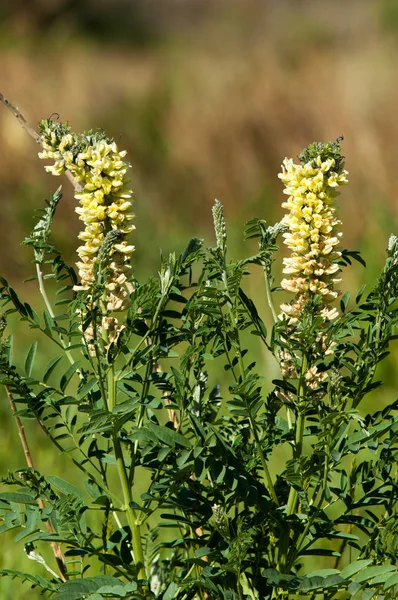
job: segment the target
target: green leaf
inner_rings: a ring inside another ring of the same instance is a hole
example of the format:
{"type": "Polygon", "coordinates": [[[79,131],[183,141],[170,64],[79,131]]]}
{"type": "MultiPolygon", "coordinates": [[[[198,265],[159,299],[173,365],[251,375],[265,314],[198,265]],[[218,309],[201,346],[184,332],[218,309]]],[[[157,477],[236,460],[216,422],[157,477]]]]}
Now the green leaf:
{"type": "Polygon", "coordinates": [[[146,429],[150,432],[154,433],[157,439],[162,442],[171,447],[173,447],[176,445],[180,445],[185,447],[190,448],[191,446],[190,442],[184,437],[180,434],[169,428],[164,426],[160,426],[153,424],[149,424],[146,429]]]}
{"type": "Polygon", "coordinates": [[[73,376],[76,372],[78,369],[80,365],[80,361],[75,361],[71,366],[65,373],[62,377],[60,383],[60,387],[63,392],[66,388],[73,376]]]}
{"type": "Polygon", "coordinates": [[[53,329],[54,325],[54,324],[53,320],[48,312],[49,311],[44,310],[43,313],[44,320],[45,324],[45,330],[49,330],[50,331],[53,329]]]}
{"type": "Polygon", "coordinates": [[[43,382],[46,384],[53,371],[59,362],[63,357],[62,353],[61,355],[58,355],[51,360],[48,364],[45,370],[43,377],[43,382]]]}
{"type": "Polygon", "coordinates": [[[82,593],[74,591],[68,590],[56,594],[53,598],[53,600],[80,600],[84,597],[82,593]]]}
{"type": "Polygon", "coordinates": [[[306,576],[306,577],[302,578],[299,585],[299,589],[307,591],[321,588],[322,587],[324,582],[324,578],[318,576],[310,578],[306,576]]]}
{"type": "Polygon", "coordinates": [[[383,588],[385,591],[396,585],[398,585],[398,573],[394,573],[385,583],[383,588]]]}
{"type": "Polygon", "coordinates": [[[37,349],[37,345],[38,345],[37,341],[34,341],[30,347],[25,362],[25,373],[26,377],[30,377],[31,375],[32,370],[35,357],[37,349]]]}
{"type": "Polygon", "coordinates": [[[341,310],[343,313],[345,312],[350,299],[351,294],[350,293],[348,290],[342,297],[340,300],[340,306],[341,310]]]}
{"type": "Polygon", "coordinates": [[[19,299],[14,289],[10,288],[8,290],[11,299],[16,309],[21,315],[26,317],[28,314],[26,309],[19,299]]]}
{"type": "Polygon", "coordinates": [[[34,532],[39,529],[40,518],[40,514],[38,508],[31,508],[26,510],[26,523],[24,528],[15,536],[14,541],[17,542],[23,539],[34,532]]]}
{"type": "Polygon", "coordinates": [[[121,581],[117,580],[118,582],[117,584],[109,585],[105,585],[98,588],[97,592],[103,594],[111,594],[118,597],[126,597],[129,592],[133,592],[137,590],[137,582],[130,582],[126,584],[121,581]]]}
{"type": "Polygon", "coordinates": [[[374,566],[367,568],[355,577],[355,582],[360,583],[367,581],[367,582],[373,579],[374,577],[379,576],[392,571],[396,571],[396,567],[392,565],[381,565],[379,566],[374,566]]]}
{"type": "Polygon", "coordinates": [[[56,476],[49,476],[47,479],[50,484],[61,492],[67,495],[72,495],[77,497],[82,500],[83,498],[81,491],[76,487],[68,482],[56,476]]]}
{"type": "Polygon", "coordinates": [[[332,575],[340,575],[340,571],[338,569],[334,569],[330,568],[332,569],[323,569],[317,570],[307,574],[306,577],[310,578],[315,577],[323,577],[325,578],[332,575]]]}
{"type": "Polygon", "coordinates": [[[377,593],[376,590],[368,590],[363,590],[361,600],[369,600],[377,593]]]}
{"type": "Polygon", "coordinates": [[[41,533],[36,533],[38,534],[31,535],[28,539],[27,541],[32,542],[38,541],[55,542],[62,543],[73,544],[73,540],[69,538],[59,535],[55,534],[41,533]]]}
{"type": "Polygon", "coordinates": [[[92,379],[86,382],[79,390],[78,395],[78,399],[80,400],[84,398],[97,384],[97,380],[93,377],[92,379]]]}
{"type": "Polygon", "coordinates": [[[12,502],[32,505],[36,505],[37,503],[35,499],[31,495],[23,493],[17,492],[4,492],[0,494],[0,499],[8,502],[12,502]]]}
{"type": "Polygon", "coordinates": [[[318,548],[313,548],[311,549],[305,550],[300,553],[302,555],[306,555],[325,556],[329,556],[340,557],[340,553],[337,551],[332,550],[328,549],[318,548]]]}
{"type": "Polygon", "coordinates": [[[202,547],[195,551],[195,557],[198,558],[209,555],[212,551],[213,553],[213,549],[208,547],[202,547]]]}
{"type": "Polygon", "coordinates": [[[361,300],[363,294],[366,288],[366,284],[363,284],[357,294],[356,299],[356,304],[358,305],[361,300]]]}
{"type": "Polygon", "coordinates": [[[163,600],[174,600],[178,591],[178,586],[176,583],[172,582],[173,583],[170,583],[163,596],[163,600]]]}
{"type": "Polygon", "coordinates": [[[0,576],[9,576],[13,578],[17,577],[23,581],[29,581],[32,585],[32,587],[39,587],[45,590],[52,591],[52,592],[56,591],[55,585],[47,579],[44,578],[38,575],[33,575],[26,573],[14,570],[9,569],[5,569],[0,571],[0,576]]]}
{"type": "Polygon", "coordinates": [[[285,380],[274,379],[272,382],[276,387],[283,389],[294,394],[297,394],[297,391],[295,387],[289,382],[285,380]]]}
{"type": "Polygon", "coordinates": [[[349,580],[357,573],[368,566],[368,565],[372,564],[373,561],[369,559],[365,560],[366,559],[362,560],[355,561],[348,565],[342,570],[341,575],[344,579],[349,580]]]}

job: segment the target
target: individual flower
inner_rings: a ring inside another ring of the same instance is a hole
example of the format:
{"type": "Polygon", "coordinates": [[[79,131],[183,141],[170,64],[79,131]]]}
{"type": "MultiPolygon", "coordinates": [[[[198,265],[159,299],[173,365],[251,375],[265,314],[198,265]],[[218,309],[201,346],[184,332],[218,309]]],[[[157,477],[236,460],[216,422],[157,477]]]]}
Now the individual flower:
{"type": "Polygon", "coordinates": [[[129,243],[130,234],[135,228],[131,221],[134,217],[131,211],[131,200],[132,194],[127,177],[129,163],[124,160],[127,152],[119,150],[116,143],[108,138],[101,132],[78,135],[71,132],[68,124],[45,120],[40,123],[42,150],[39,154],[40,158],[54,160],[54,164],[44,168],[49,172],[56,176],[68,171],[79,185],[74,197],[79,201],[79,206],[75,209],[84,225],[83,231],[78,235],[83,244],[76,250],[80,259],[77,263],[79,273],[80,283],[75,289],[80,290],[89,290],[96,280],[101,250],[109,234],[113,232],[118,232],[112,244],[107,247],[107,275],[105,283],[107,311],[124,311],[128,305],[127,276],[131,268],[130,257],[135,247],[129,243]]]}
{"type": "Polygon", "coordinates": [[[297,378],[297,374],[292,355],[288,351],[284,349],[285,350],[280,350],[279,354],[280,362],[280,366],[283,377],[290,379],[297,378]]]}
{"type": "Polygon", "coordinates": [[[280,223],[288,228],[282,235],[291,253],[283,262],[284,266],[283,273],[289,276],[281,281],[281,286],[296,297],[290,302],[281,306],[282,313],[286,315],[290,324],[296,323],[302,314],[304,306],[312,296],[320,295],[321,301],[320,314],[325,321],[330,321],[338,316],[336,309],[328,307],[329,303],[336,299],[339,292],[335,290],[335,286],[340,280],[337,276],[340,269],[336,261],[342,255],[337,247],[342,234],[337,230],[341,222],[336,216],[335,198],[339,195],[338,187],[347,183],[347,173],[344,169],[344,163],[340,151],[339,141],[327,144],[311,144],[300,156],[300,164],[295,164],[292,159],[285,159],[282,166],[282,172],[278,176],[285,185],[284,193],[288,196],[288,200],[281,205],[288,211],[280,223]]]}
{"type": "Polygon", "coordinates": [[[328,376],[327,372],[319,372],[316,366],[312,366],[305,374],[305,380],[306,384],[309,388],[313,390],[317,390],[320,386],[320,384],[326,380],[328,376]]]}

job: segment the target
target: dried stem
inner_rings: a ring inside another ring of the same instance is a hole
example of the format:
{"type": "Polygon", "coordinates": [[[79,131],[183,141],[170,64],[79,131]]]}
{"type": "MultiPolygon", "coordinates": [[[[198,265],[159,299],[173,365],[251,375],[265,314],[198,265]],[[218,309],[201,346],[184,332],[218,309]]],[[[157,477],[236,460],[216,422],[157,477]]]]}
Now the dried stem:
{"type": "MultiPolygon", "coordinates": [[[[24,431],[24,427],[20,419],[16,414],[17,410],[13,397],[7,385],[4,385],[10,403],[11,409],[16,421],[19,436],[28,467],[34,470],[34,466],[33,461],[24,431]]],[[[64,582],[68,580],[66,565],[64,556],[61,548],[58,543],[52,541],[51,545],[61,578],[64,582]]],[[[49,520],[45,522],[49,534],[54,534],[55,532],[49,520]]],[[[37,498],[37,502],[40,509],[44,509],[44,504],[41,498],[37,498]]]]}
{"type": "MultiPolygon", "coordinates": [[[[37,144],[41,145],[41,137],[39,133],[33,128],[29,124],[18,108],[14,105],[0,92],[0,100],[11,112],[17,120],[21,126],[34,140],[37,144]]],[[[72,184],[76,192],[78,192],[82,189],[80,184],[74,180],[73,176],[68,172],[66,172],[66,176],[72,184]]]]}

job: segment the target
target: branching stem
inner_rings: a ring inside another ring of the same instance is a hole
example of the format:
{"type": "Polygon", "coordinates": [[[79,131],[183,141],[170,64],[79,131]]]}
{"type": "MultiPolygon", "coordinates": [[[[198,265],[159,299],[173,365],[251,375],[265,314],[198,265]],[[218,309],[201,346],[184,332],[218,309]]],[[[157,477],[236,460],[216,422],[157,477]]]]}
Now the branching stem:
{"type": "MultiPolygon", "coordinates": [[[[269,491],[271,497],[277,506],[279,506],[278,500],[263,450],[258,432],[257,425],[250,411],[249,415],[249,419],[257,451],[259,455],[266,482],[266,486],[269,491]]],[[[229,298],[228,291],[227,269],[224,256],[224,262],[222,275],[225,291],[227,295],[227,304],[232,326],[234,330],[238,345],[237,354],[241,380],[243,382],[246,376],[240,344],[240,338],[238,325],[234,313],[232,304],[229,298]]]]}
{"type": "MultiPolygon", "coordinates": [[[[118,473],[123,495],[124,505],[127,521],[131,531],[134,562],[138,570],[138,575],[139,579],[146,579],[145,563],[141,540],[140,526],[134,510],[131,506],[132,500],[131,488],[124,459],[123,453],[117,429],[114,427],[112,435],[112,439],[118,473]]],[[[117,403],[117,393],[114,366],[113,363],[109,368],[107,374],[107,409],[111,414],[117,403]]],[[[102,326],[102,333],[104,344],[109,343],[108,334],[106,329],[102,326]]],[[[105,308],[104,302],[102,303],[103,311],[105,308]]]]}
{"type": "MultiPolygon", "coordinates": [[[[17,409],[11,393],[8,386],[4,385],[9,400],[10,406],[16,422],[19,436],[24,453],[26,462],[30,469],[35,470],[35,469],[32,457],[25,433],[23,424],[17,414],[17,409]]],[[[57,542],[51,542],[51,545],[56,562],[60,573],[60,577],[64,582],[68,580],[67,570],[64,556],[61,548],[57,542]]],[[[56,533],[51,524],[50,520],[46,520],[45,523],[47,530],[50,535],[56,533]]],[[[38,497],[37,502],[39,507],[42,511],[45,506],[42,499],[38,497]]]]}

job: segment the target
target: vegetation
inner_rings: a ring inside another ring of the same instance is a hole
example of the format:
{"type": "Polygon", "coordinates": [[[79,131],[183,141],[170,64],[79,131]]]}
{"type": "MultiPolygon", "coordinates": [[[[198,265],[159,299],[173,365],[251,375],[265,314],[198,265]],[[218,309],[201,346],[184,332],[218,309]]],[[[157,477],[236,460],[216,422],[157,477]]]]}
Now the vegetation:
{"type": "MultiPolygon", "coordinates": [[[[215,246],[206,249],[201,239],[193,238],[182,253],[162,257],[157,275],[142,280],[133,268],[131,196],[125,152],[101,130],[75,135],[68,125],[53,118],[40,122],[40,134],[30,131],[42,146],[41,158],[54,161],[45,169],[54,175],[69,174],[81,222],[78,273],[66,263],[51,234],[62,199],[61,187],[52,194],[25,244],[33,249],[36,278],[43,304],[37,311],[1,277],[2,325],[0,372],[19,431],[27,463],[2,478],[0,509],[3,533],[16,530],[15,543],[23,543],[28,557],[38,563],[40,570],[3,569],[1,574],[21,581],[57,600],[116,598],[205,599],[396,598],[398,579],[396,564],[397,517],[397,401],[359,413],[366,396],[379,388],[376,371],[396,337],[398,285],[398,237],[390,236],[385,265],[370,292],[362,288],[351,302],[349,292],[339,296],[340,273],[354,260],[364,262],[358,253],[341,248],[336,199],[347,178],[339,141],[312,144],[300,154],[299,162],[285,159],[280,177],[285,186],[287,212],[280,223],[269,226],[260,218],[246,224],[246,238],[258,241],[257,252],[239,260],[230,260],[223,205],[217,200],[213,208],[215,246]],[[35,447],[28,448],[23,426],[34,422],[52,443],[54,455],[62,454],[72,463],[66,479],[34,465],[35,447]],[[15,359],[8,323],[16,316],[36,336],[23,363],[15,359]],[[265,303],[257,307],[247,290],[253,269],[263,271],[265,303]],[[275,287],[273,269],[278,240],[282,238],[291,253],[283,262],[284,279],[275,287]],[[45,368],[35,362],[39,342],[55,350],[45,368]],[[274,378],[263,370],[262,350],[272,356],[279,374],[274,378]],[[273,323],[268,332],[261,315],[266,304],[273,323]],[[308,557],[323,557],[323,567],[314,569],[308,557]],[[282,302],[282,290],[290,294],[291,302],[282,302]]],[[[22,115],[10,107],[23,124],[22,115]]]]}

